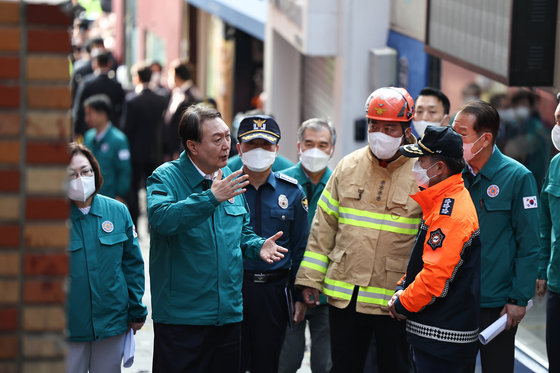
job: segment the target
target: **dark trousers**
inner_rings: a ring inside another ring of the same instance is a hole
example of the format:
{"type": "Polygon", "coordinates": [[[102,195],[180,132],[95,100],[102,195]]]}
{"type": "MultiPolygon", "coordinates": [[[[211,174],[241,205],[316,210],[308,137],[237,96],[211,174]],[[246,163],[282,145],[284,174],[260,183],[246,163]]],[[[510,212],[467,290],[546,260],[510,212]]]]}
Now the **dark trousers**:
{"type": "Polygon", "coordinates": [[[252,373],[274,373],[278,371],[279,358],[285,334],[288,318],[288,311],[285,291],[288,275],[283,279],[266,283],[256,283],[244,278],[243,287],[243,303],[242,342],[242,359],[240,371],[244,373],[248,370],[252,373]]]}
{"type": "Polygon", "coordinates": [[[206,325],[202,326],[196,325],[174,325],[154,323],[154,344],[153,373],[207,373],[238,372],[240,362],[241,340],[241,323],[226,324],[222,326],[206,325]]]}
{"type": "Polygon", "coordinates": [[[138,194],[139,190],[145,186],[145,182],[146,180],[157,166],[152,163],[143,163],[133,162],[132,165],[131,182],[129,192],[127,198],[127,205],[133,221],[136,226],[138,221],[139,213],[139,203],[138,194]]]}
{"type": "Polygon", "coordinates": [[[372,337],[376,339],[377,363],[379,373],[409,373],[409,349],[406,340],[405,321],[399,322],[385,315],[371,315],[356,312],[356,299],[357,293],[355,289],[351,302],[347,308],[341,309],[329,305],[329,313],[331,337],[332,365],[331,373],[362,373],[372,337]]]}
{"type": "MultiPolygon", "coordinates": [[[[480,352],[482,371],[486,373],[501,372],[514,372],[514,351],[515,335],[517,331],[517,325],[509,330],[505,330],[486,345],[478,344],[480,352]]],[[[480,308],[480,331],[482,331],[500,317],[500,313],[503,307],[496,308],[480,308]]],[[[474,372],[474,367],[472,371],[474,372]]]]}
{"type": "Polygon", "coordinates": [[[475,364],[461,364],[457,362],[453,362],[439,358],[433,355],[424,352],[418,349],[412,348],[412,353],[414,369],[414,373],[466,373],[470,371],[475,364]]]}
{"type": "Polygon", "coordinates": [[[546,314],[546,342],[549,365],[549,373],[560,373],[560,298],[560,294],[549,291],[548,292],[546,314]]]}
{"type": "Polygon", "coordinates": [[[311,341],[310,345],[311,354],[310,359],[311,371],[314,373],[325,373],[329,372],[332,365],[331,360],[331,354],[329,324],[328,305],[322,303],[322,305],[307,309],[305,319],[301,322],[294,325],[292,329],[287,330],[280,357],[279,368],[279,373],[296,373],[301,366],[305,350],[305,336],[306,326],[308,323],[311,341]]]}

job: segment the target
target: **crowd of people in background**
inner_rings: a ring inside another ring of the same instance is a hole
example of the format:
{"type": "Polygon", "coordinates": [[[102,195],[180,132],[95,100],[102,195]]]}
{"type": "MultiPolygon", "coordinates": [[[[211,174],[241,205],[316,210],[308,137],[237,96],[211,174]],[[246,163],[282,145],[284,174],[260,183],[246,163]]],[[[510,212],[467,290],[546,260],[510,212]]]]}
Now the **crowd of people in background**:
{"type": "MultiPolygon", "coordinates": [[[[150,266],[154,331],[154,372],[208,371],[296,372],[304,356],[306,322],[311,330],[311,368],[313,372],[409,372],[413,365],[417,372],[471,372],[479,349],[484,372],[513,371],[515,333],[531,296],[548,292],[547,341],[550,371],[559,371],[558,345],[560,324],[553,317],[560,307],[558,278],[560,271],[556,244],[560,191],[557,156],[551,161],[553,148],[560,149],[560,128],[543,119],[537,109],[538,95],[528,88],[494,95],[485,102],[476,83],[464,88],[464,104],[457,113],[450,112],[450,101],[442,91],[426,86],[414,100],[404,88],[386,87],[374,91],[366,101],[368,145],[345,156],[336,166],[332,163],[337,133],[328,119],[306,117],[300,126],[297,144],[283,144],[284,154],[297,151],[298,164],[278,154],[283,124],[257,107],[236,117],[237,125],[224,123],[215,101],[202,95],[195,83],[193,66],[180,59],[164,66],[155,61],[139,62],[130,68],[133,87],[126,90],[117,79],[119,65],[91,22],[77,17],[73,31],[72,105],[73,138],[69,171],[72,212],[71,280],[69,308],[69,372],[121,371],[119,349],[127,329],[140,330],[148,313],[141,300],[144,289],[143,265],[136,229],[140,212],[139,190],[146,188],[151,241],[150,266]],[[487,346],[478,345],[477,333],[503,314],[507,314],[507,330],[487,346]]],[[[560,105],[555,114],[556,125],[560,117],[560,105]]]]}

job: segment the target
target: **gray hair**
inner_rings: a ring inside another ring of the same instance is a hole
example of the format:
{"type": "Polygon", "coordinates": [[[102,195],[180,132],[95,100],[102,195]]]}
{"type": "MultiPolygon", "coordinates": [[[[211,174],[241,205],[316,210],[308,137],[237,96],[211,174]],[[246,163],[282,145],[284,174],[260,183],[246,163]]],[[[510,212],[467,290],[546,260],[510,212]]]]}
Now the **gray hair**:
{"type": "Polygon", "coordinates": [[[302,123],[298,130],[298,142],[302,143],[305,130],[310,129],[317,131],[323,129],[328,129],[331,135],[331,143],[333,147],[336,142],[336,131],[332,124],[328,120],[321,118],[312,118],[307,120],[302,123]]]}

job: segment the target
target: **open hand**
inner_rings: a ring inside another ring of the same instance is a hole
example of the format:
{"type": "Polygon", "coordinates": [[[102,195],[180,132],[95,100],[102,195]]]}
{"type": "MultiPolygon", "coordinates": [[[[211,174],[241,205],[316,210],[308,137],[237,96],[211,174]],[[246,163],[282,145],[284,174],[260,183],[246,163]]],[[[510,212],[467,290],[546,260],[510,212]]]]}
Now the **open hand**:
{"type": "Polygon", "coordinates": [[[260,257],[265,261],[269,263],[273,263],[274,261],[278,261],[284,258],[283,252],[288,252],[288,249],[277,245],[275,242],[278,239],[284,234],[281,230],[274,235],[267,239],[263,244],[260,251],[260,257]]]}
{"type": "Polygon", "coordinates": [[[214,196],[220,203],[243,193],[247,190],[243,188],[249,184],[248,175],[244,175],[237,178],[243,171],[239,170],[234,172],[228,176],[222,179],[223,173],[220,168],[217,175],[212,184],[211,189],[214,196]]]}

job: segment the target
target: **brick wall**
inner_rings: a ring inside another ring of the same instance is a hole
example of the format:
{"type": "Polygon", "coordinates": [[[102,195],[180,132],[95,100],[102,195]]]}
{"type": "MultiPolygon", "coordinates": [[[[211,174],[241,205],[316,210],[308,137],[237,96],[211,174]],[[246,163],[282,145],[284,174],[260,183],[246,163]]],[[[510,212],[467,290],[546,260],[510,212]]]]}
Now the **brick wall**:
{"type": "Polygon", "coordinates": [[[64,190],[64,180],[68,158],[66,148],[70,133],[70,92],[68,86],[69,75],[67,55],[70,49],[68,29],[72,21],[57,6],[0,0],[0,372],[63,372],[65,351],[65,277],[68,272],[68,261],[66,250],[69,235],[68,222],[69,209],[64,190]]]}

